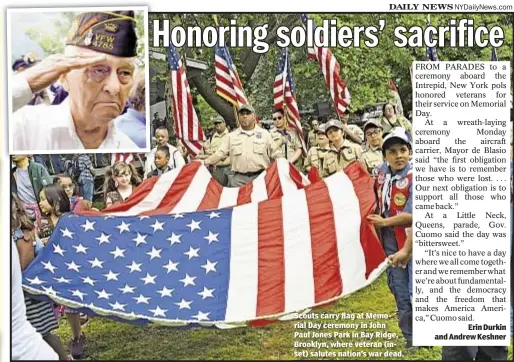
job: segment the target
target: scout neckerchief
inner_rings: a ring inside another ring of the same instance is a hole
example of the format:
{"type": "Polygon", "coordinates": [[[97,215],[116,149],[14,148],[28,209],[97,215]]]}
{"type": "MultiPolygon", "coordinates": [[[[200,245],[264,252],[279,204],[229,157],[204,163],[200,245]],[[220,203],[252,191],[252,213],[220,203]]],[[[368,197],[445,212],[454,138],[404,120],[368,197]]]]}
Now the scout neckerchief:
{"type": "Polygon", "coordinates": [[[393,175],[395,176],[391,175],[388,171],[385,176],[385,180],[383,185],[382,198],[382,208],[381,212],[384,216],[385,215],[385,211],[390,209],[390,204],[392,188],[394,182],[403,178],[403,176],[399,174],[393,175]]]}

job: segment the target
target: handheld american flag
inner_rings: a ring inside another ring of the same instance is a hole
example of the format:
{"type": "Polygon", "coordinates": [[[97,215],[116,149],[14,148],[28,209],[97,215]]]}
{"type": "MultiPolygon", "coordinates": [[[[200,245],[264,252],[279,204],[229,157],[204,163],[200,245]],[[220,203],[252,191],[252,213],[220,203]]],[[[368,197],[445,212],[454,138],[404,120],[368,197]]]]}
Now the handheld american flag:
{"type": "Polygon", "coordinates": [[[228,48],[216,45],[215,50],[215,63],[216,85],[216,92],[223,98],[234,105],[236,108],[242,105],[249,103],[244,91],[236,68],[233,62],[228,48]]]}
{"type": "MultiPolygon", "coordinates": [[[[317,60],[325,79],[326,84],[331,94],[335,107],[336,111],[339,116],[343,115],[350,103],[351,99],[350,93],[344,81],[340,76],[340,67],[339,63],[329,48],[313,46],[308,48],[308,56],[310,59],[317,60]]],[[[301,19],[305,25],[309,21],[311,21],[306,14],[302,14],[301,19]]]]}
{"type": "Polygon", "coordinates": [[[112,153],[111,158],[111,165],[113,165],[118,162],[133,163],[134,161],[134,154],[132,153],[112,153]]]}
{"type": "MultiPolygon", "coordinates": [[[[79,215],[68,214],[61,217],[48,244],[23,274],[24,289],[32,295],[41,295],[74,308],[131,322],[154,322],[172,325],[183,323],[200,323],[209,324],[242,322],[278,316],[322,304],[358,290],[375,280],[385,266],[385,255],[372,226],[365,220],[376,205],[372,187],[373,182],[359,162],[353,162],[346,170],[307,186],[291,185],[283,189],[281,196],[233,207],[175,214],[157,214],[145,216],[79,215]]],[[[177,173],[202,166],[190,164],[169,173],[177,173]]]]}
{"type": "Polygon", "coordinates": [[[278,62],[276,74],[273,86],[274,97],[274,105],[275,109],[283,109],[289,125],[298,133],[302,146],[302,151],[305,157],[307,154],[307,149],[305,143],[305,139],[300,121],[300,116],[296,99],[295,88],[287,48],[282,48],[281,54],[278,62]]]}
{"type": "Polygon", "coordinates": [[[189,85],[186,74],[185,66],[182,62],[176,48],[170,43],[168,50],[168,61],[170,70],[170,74],[172,86],[172,107],[174,119],[175,135],[180,138],[185,146],[194,157],[201,151],[202,147],[201,141],[205,140],[204,132],[193,105],[189,85]]]}

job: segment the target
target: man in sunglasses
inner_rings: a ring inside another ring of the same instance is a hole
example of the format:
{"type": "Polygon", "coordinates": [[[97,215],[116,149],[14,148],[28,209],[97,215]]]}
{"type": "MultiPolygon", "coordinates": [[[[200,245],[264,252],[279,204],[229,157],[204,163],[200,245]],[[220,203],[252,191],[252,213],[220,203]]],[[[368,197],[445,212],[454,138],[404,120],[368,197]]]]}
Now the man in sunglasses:
{"type": "Polygon", "coordinates": [[[251,105],[247,104],[239,107],[238,112],[238,118],[240,127],[229,133],[216,152],[208,157],[204,160],[196,160],[203,163],[207,166],[214,165],[230,156],[230,161],[232,173],[229,174],[228,187],[237,187],[242,186],[250,182],[262,173],[265,169],[269,167],[273,161],[281,156],[280,150],[276,145],[270,133],[263,128],[256,125],[256,118],[254,109],[251,105]]]}
{"type": "Polygon", "coordinates": [[[117,128],[113,120],[123,112],[133,81],[137,51],[137,41],[133,11],[120,11],[116,12],[92,12],[79,14],[75,19],[69,32],[64,54],[51,56],[20,74],[13,77],[12,92],[14,114],[12,120],[13,151],[34,150],[54,150],[115,149],[134,150],[138,148],[128,136],[117,128]],[[60,105],[43,105],[24,107],[36,92],[52,84],[58,79],[69,95],[60,105]]]}
{"type": "Polygon", "coordinates": [[[302,148],[301,141],[297,132],[287,127],[287,122],[285,118],[284,111],[281,109],[277,109],[273,114],[273,120],[275,128],[271,130],[271,134],[274,141],[281,151],[281,156],[285,158],[290,162],[294,164],[298,167],[300,166],[297,161],[301,161],[302,148]]]}
{"type": "Polygon", "coordinates": [[[375,177],[378,169],[383,162],[384,161],[382,153],[383,133],[383,129],[380,123],[374,120],[369,120],[364,126],[364,134],[366,142],[367,147],[365,151],[363,152],[360,160],[366,168],[369,174],[375,177]]]}

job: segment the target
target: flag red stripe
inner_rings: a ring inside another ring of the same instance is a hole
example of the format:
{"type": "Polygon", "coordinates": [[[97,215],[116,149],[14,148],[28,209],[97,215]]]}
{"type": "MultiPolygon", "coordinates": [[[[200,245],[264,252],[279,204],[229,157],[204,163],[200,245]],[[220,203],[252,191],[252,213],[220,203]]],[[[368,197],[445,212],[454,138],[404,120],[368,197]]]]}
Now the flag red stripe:
{"type": "Polygon", "coordinates": [[[282,208],[282,199],[259,203],[258,208],[258,286],[256,316],[261,316],[279,313],[283,312],[285,308],[285,280],[284,257],[284,238],[282,208]]]}
{"type": "Polygon", "coordinates": [[[149,211],[141,213],[141,215],[156,215],[169,214],[182,198],[186,192],[191,182],[201,165],[199,162],[195,162],[189,167],[183,167],[180,171],[170,188],[168,188],[166,194],[161,201],[156,209],[149,211]]]}
{"type": "Polygon", "coordinates": [[[103,213],[120,212],[128,211],[130,209],[141,202],[148,194],[153,188],[159,179],[158,177],[153,177],[146,180],[140,185],[136,189],[131,195],[129,199],[122,203],[116,204],[109,207],[102,211],[103,213]]]}
{"type": "Polygon", "coordinates": [[[354,162],[345,168],[345,172],[351,181],[359,202],[361,219],[360,236],[361,245],[364,252],[366,265],[366,278],[368,278],[369,274],[384,261],[386,257],[375,230],[373,226],[367,219],[367,215],[372,214],[376,207],[376,199],[373,190],[374,181],[368,174],[360,162],[354,162]]]}
{"type": "Polygon", "coordinates": [[[283,193],[279,176],[278,168],[275,162],[274,165],[266,170],[265,181],[266,188],[268,197],[268,199],[283,197],[283,193]]]}
{"type": "Polygon", "coordinates": [[[303,180],[301,176],[300,172],[294,165],[290,163],[289,166],[289,173],[291,178],[296,185],[298,189],[304,188],[305,187],[303,184],[303,180]]]}
{"type": "Polygon", "coordinates": [[[337,238],[334,219],[333,208],[328,189],[324,182],[318,182],[305,189],[306,199],[309,206],[309,217],[310,227],[315,299],[316,304],[317,303],[342,294],[343,286],[340,271],[340,266],[338,254],[337,238]],[[314,209],[311,205],[317,205],[314,209]]]}
{"type": "Polygon", "coordinates": [[[219,202],[221,198],[221,194],[224,187],[218,183],[215,178],[211,178],[208,185],[204,196],[199,206],[197,211],[199,211],[218,208],[219,202]]]}
{"type": "Polygon", "coordinates": [[[253,182],[251,182],[239,188],[238,196],[237,201],[237,205],[241,205],[243,204],[250,203],[253,190],[253,182]]]}

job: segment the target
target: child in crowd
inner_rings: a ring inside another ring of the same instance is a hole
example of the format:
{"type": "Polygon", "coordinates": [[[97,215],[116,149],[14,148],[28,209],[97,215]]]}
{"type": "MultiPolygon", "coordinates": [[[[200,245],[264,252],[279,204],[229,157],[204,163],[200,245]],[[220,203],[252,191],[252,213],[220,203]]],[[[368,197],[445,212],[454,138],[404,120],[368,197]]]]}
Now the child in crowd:
{"type": "Polygon", "coordinates": [[[158,146],[155,153],[154,162],[156,168],[146,176],[149,178],[153,176],[159,176],[173,169],[168,165],[170,158],[170,151],[168,146],[158,146]]]}
{"type": "MultiPolygon", "coordinates": [[[[379,168],[375,186],[380,209],[378,215],[369,215],[368,219],[378,230],[385,252],[388,257],[402,250],[407,240],[406,230],[412,226],[412,167],[409,160],[412,151],[410,138],[405,129],[397,127],[391,130],[388,136],[384,139],[382,151],[385,161],[379,168]]],[[[399,313],[399,326],[406,340],[406,346],[408,350],[413,349],[412,342],[412,322],[411,285],[410,281],[412,265],[409,258],[406,268],[397,268],[389,267],[387,271],[388,283],[394,295],[399,313]]]]}
{"type": "Polygon", "coordinates": [[[79,204],[79,201],[84,199],[81,197],[77,196],[77,188],[73,181],[71,177],[65,174],[59,174],[54,177],[54,183],[60,186],[64,190],[70,201],[70,210],[73,211],[76,209],[79,204]]]}
{"type": "MultiPolygon", "coordinates": [[[[67,194],[61,186],[57,184],[53,184],[44,187],[40,194],[40,206],[42,213],[48,216],[50,221],[49,228],[53,231],[60,217],[65,213],[70,211],[70,201],[67,194]]],[[[84,357],[85,335],[81,332],[80,314],[72,309],[65,308],[65,312],[72,331],[72,339],[69,344],[69,347],[73,358],[80,358],[84,357]]]]}
{"type": "MultiPolygon", "coordinates": [[[[31,263],[38,253],[43,247],[41,240],[35,235],[34,224],[26,214],[21,201],[17,195],[13,192],[11,204],[11,232],[12,238],[19,255],[21,270],[23,270],[31,263]]],[[[51,302],[33,299],[25,295],[24,299],[26,307],[26,311],[27,319],[30,323],[59,356],[60,359],[68,359],[66,352],[58,336],[52,334],[52,331],[58,329],[58,322],[53,310],[53,306],[51,302]]]]}
{"type": "Polygon", "coordinates": [[[141,180],[134,166],[123,162],[117,162],[112,168],[105,173],[104,198],[106,207],[123,202],[131,195],[133,191],[141,182],[141,180]]]}

